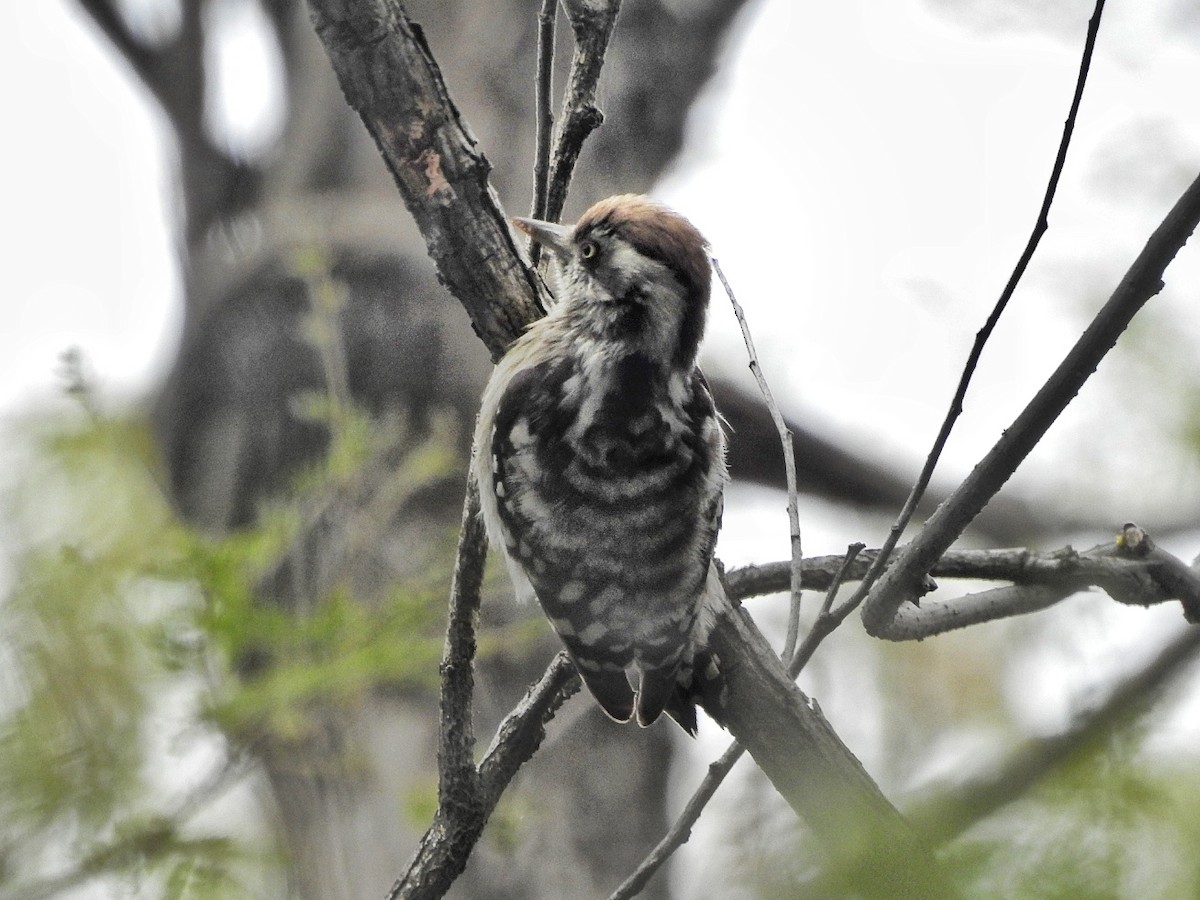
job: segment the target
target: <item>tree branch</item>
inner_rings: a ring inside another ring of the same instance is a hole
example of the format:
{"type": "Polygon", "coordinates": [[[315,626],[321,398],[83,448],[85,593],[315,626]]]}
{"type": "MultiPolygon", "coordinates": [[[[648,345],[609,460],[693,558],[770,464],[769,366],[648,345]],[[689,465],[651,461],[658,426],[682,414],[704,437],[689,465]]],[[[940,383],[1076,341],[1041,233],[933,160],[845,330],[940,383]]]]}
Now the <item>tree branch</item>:
{"type": "MultiPolygon", "coordinates": [[[[1116,541],[1079,552],[1069,547],[1046,553],[1022,549],[948,551],[939,558],[930,573],[937,578],[1007,581],[1013,584],[940,602],[923,602],[917,615],[907,621],[912,640],[986,621],[1043,609],[1074,593],[1096,586],[1120,603],[1144,606],[1176,600],[1182,603],[1187,618],[1200,602],[1200,581],[1196,569],[1156,546],[1138,526],[1128,525],[1116,541]]],[[[730,597],[737,599],[789,590],[791,563],[777,562],[731,570],[726,576],[730,597]]],[[[864,579],[879,554],[879,550],[866,550],[847,564],[844,557],[831,556],[806,558],[804,565],[804,588],[810,590],[826,590],[844,564],[846,580],[864,579]]]]}
{"type": "MultiPolygon", "coordinates": [[[[944,554],[933,571],[942,577],[1016,581],[1014,586],[973,594],[929,607],[927,635],[1018,612],[1043,608],[1091,584],[1104,586],[1117,600],[1144,605],[1184,596],[1196,603],[1197,570],[1162,550],[1139,528],[1128,524],[1116,541],[1080,554],[1068,547],[1056,553],[1037,554],[1026,550],[968,551],[944,554]]],[[[991,779],[979,782],[980,793],[964,788],[955,799],[924,807],[917,827],[909,831],[898,813],[890,824],[888,813],[845,813],[851,820],[837,828],[834,853],[843,854],[858,841],[893,840],[875,829],[896,828],[911,841],[899,855],[906,867],[897,869],[897,855],[865,860],[839,855],[823,875],[822,883],[842,884],[864,870],[880,880],[865,887],[886,896],[905,895],[889,878],[918,879],[921,891],[946,891],[921,842],[935,836],[942,839],[1014,798],[1036,778],[1077,750],[1083,739],[1122,720],[1188,658],[1200,651],[1200,640],[1190,632],[1168,647],[1145,671],[1113,692],[1109,700],[1068,733],[1031,746],[991,779]]],[[[804,696],[791,682],[819,645],[855,607],[851,601],[834,608],[834,598],[843,580],[864,577],[880,553],[852,545],[844,556],[808,559],[804,565],[805,588],[827,591],[818,619],[791,661],[786,676],[800,698],[804,696]]],[[[826,743],[839,741],[814,705],[804,707],[809,719],[802,733],[788,738],[806,777],[835,782],[842,799],[869,800],[874,784],[846,787],[855,775],[845,767],[849,750],[831,751],[826,743]]],[[[631,897],[685,840],[701,811],[741,753],[737,743],[714,765],[666,837],[612,897],[631,897]]],[[[733,570],[726,575],[730,597],[789,590],[795,567],[790,561],[733,570]]],[[[815,822],[807,813],[820,800],[795,792],[784,773],[772,774],[772,748],[759,746],[750,751],[775,786],[820,837],[833,816],[815,822]]],[[[741,723],[722,721],[742,743],[760,736],[743,697],[724,704],[752,719],[741,723]]],[[[710,644],[724,661],[724,620],[710,644]]],[[[785,729],[794,725],[794,719],[780,720],[778,709],[758,712],[785,729]]],[[[748,675],[722,667],[730,684],[754,680],[748,675]]],[[[765,657],[759,652],[736,656],[762,663],[765,657]]],[[[771,672],[756,672],[753,677],[772,680],[771,672]]],[[[756,687],[755,696],[767,694],[772,687],[756,687]]],[[[753,633],[737,636],[753,642],[753,633]]]]}
{"type": "Polygon", "coordinates": [[[462,779],[462,783],[472,782],[477,790],[450,805],[440,800],[432,823],[423,836],[404,873],[395,882],[387,896],[389,900],[442,897],[462,871],[490,816],[511,779],[522,764],[530,759],[545,736],[545,727],[566,699],[578,690],[580,685],[573,666],[565,654],[559,653],[537,684],[530,688],[523,700],[502,722],[478,769],[471,767],[472,777],[462,779]]]}
{"type": "Polygon", "coordinates": [[[580,689],[581,685],[577,672],[564,651],[556,655],[539,681],[531,687],[522,701],[502,722],[480,765],[480,775],[484,801],[494,808],[504,790],[521,765],[530,759],[545,736],[545,726],[565,701],[580,689]]]}
{"type": "MultiPolygon", "coordinates": [[[[551,97],[553,89],[553,69],[557,0],[543,0],[538,19],[537,78],[535,96],[536,138],[534,172],[534,191],[530,216],[536,219],[545,219],[550,171],[551,142],[554,119],[551,108],[551,97]]],[[[536,265],[539,246],[531,237],[529,241],[531,258],[536,265]]]]}
{"type": "Polygon", "coordinates": [[[488,182],[490,166],[450,98],[439,69],[418,26],[409,19],[400,0],[308,0],[314,25],[327,51],[348,102],[358,112],[377,145],[411,214],[422,233],[441,280],[465,308],[478,335],[496,359],[528,324],[544,314],[544,305],[538,281],[522,259],[506,216],[488,182]]]}
{"type": "Polygon", "coordinates": [[[488,544],[480,512],[478,486],[473,476],[469,476],[464,502],[455,567],[452,580],[446,639],[440,668],[441,682],[441,718],[439,748],[439,806],[444,809],[461,809],[461,815],[477,814],[479,790],[478,774],[474,762],[474,739],[472,706],[474,682],[473,672],[481,588],[488,544]]]}
{"type": "Polygon", "coordinates": [[[565,700],[580,688],[575,669],[563,653],[556,657],[538,683],[530,689],[525,698],[503,721],[478,770],[480,790],[464,802],[449,806],[440,804],[432,823],[423,836],[404,873],[395,882],[387,896],[389,900],[442,897],[461,872],[504,790],[521,765],[531,757],[545,737],[545,726],[565,700]]]}
{"type": "Polygon", "coordinates": [[[442,713],[439,749],[439,806],[405,871],[388,893],[388,900],[441,897],[461,872],[506,787],[523,763],[529,760],[545,738],[545,726],[565,700],[580,688],[575,669],[563,652],[557,655],[542,677],[500,725],[478,769],[473,762],[474,738],[472,721],[473,665],[480,590],[487,547],[486,536],[479,510],[478,486],[469,478],[452,589],[447,637],[442,666],[442,713]]]}
{"type": "Polygon", "coordinates": [[[856,873],[855,887],[871,896],[953,897],[925,843],[883,795],[850,750],[842,742],[813,701],[801,691],[744,610],[726,603],[719,613],[708,646],[720,661],[724,691],[720,703],[706,703],[706,710],[742,744],[782,796],[812,830],[828,853],[828,868],[835,872],[856,873]]]}
{"type": "Polygon", "coordinates": [[[856,558],[866,548],[860,543],[854,543],[849,546],[836,571],[828,587],[816,620],[788,663],[788,673],[791,678],[796,679],[822,641],[836,629],[855,608],[849,601],[834,609],[834,600],[856,558]]]}
{"type": "MultiPolygon", "coordinates": [[[[691,830],[720,785],[746,749],[735,741],[716,762],[710,764],[705,777],[668,831],[651,852],[611,896],[608,900],[623,900],[637,894],[657,870],[689,839],[691,830]]],[[[781,658],[787,661],[789,675],[794,679],[818,646],[845,618],[844,614],[837,618],[830,615],[830,609],[849,565],[863,548],[861,544],[854,544],[849,548],[841,566],[827,589],[818,623],[828,623],[828,627],[823,629],[815,627],[807,634],[803,643],[797,648],[786,648],[781,658]]],[[[789,586],[793,585],[799,571],[793,559],[789,564],[789,586]]]]}

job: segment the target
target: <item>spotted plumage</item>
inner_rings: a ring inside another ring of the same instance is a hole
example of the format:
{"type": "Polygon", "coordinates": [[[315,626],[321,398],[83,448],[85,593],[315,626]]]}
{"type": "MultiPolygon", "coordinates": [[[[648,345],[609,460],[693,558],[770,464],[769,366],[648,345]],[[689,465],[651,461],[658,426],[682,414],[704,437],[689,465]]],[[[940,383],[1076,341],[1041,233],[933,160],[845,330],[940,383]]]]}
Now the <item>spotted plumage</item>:
{"type": "Polygon", "coordinates": [[[594,696],[613,719],[651,724],[664,709],[691,732],[695,732],[694,672],[709,626],[706,597],[715,587],[712,559],[726,477],[722,433],[708,388],[695,365],[709,297],[709,266],[703,238],[685,219],[644,198],[625,195],[597,203],[572,229],[529,220],[515,220],[554,254],[557,278],[555,307],[508,350],[486,389],[476,437],[476,469],[489,535],[504,551],[517,586],[532,590],[594,696]],[[626,672],[636,676],[636,693],[626,672]]]}

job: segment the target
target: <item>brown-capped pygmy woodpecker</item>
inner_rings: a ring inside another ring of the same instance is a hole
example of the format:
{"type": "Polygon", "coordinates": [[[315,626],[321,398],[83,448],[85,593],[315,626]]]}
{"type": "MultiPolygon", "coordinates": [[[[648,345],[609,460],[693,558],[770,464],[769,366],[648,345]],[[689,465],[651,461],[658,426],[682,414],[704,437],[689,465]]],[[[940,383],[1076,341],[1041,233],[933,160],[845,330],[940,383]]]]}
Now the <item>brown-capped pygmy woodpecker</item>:
{"type": "Polygon", "coordinates": [[[696,731],[695,701],[704,680],[717,677],[706,647],[714,592],[721,590],[712,559],[727,478],[722,429],[709,389],[696,365],[710,297],[711,270],[705,239],[686,218],[644,197],[623,194],[598,202],[571,227],[523,218],[512,221],[549,254],[555,303],[547,316],[532,325],[499,362],[486,389],[477,428],[475,468],[487,530],[494,545],[503,548],[519,593],[534,593],[590,691],[612,719],[650,725],[666,710],[689,734],[696,731]]]}

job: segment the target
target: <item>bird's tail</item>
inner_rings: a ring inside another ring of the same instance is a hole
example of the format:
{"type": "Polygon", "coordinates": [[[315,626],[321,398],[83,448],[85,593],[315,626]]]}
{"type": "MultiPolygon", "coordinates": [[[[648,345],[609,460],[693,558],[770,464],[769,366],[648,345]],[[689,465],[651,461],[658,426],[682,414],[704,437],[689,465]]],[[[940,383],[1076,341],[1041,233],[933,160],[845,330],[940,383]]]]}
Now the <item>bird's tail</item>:
{"type": "MultiPolygon", "coordinates": [[[[720,694],[721,677],[716,656],[706,649],[700,649],[694,656],[693,663],[688,672],[677,676],[662,708],[685,732],[694,737],[698,730],[697,705],[708,708],[720,694]]],[[[649,724],[642,721],[643,711],[639,692],[637,712],[639,724],[649,724]]]]}

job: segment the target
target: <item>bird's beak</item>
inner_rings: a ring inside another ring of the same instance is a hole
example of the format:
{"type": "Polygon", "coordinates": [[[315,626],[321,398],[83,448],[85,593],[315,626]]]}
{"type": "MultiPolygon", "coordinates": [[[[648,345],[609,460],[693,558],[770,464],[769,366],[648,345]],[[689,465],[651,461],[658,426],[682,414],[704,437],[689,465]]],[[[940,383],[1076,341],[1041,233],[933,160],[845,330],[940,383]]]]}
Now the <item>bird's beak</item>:
{"type": "Polygon", "coordinates": [[[560,258],[565,260],[571,255],[572,249],[571,237],[573,232],[572,227],[530,218],[514,217],[510,220],[516,228],[528,235],[535,241],[560,258]]]}

